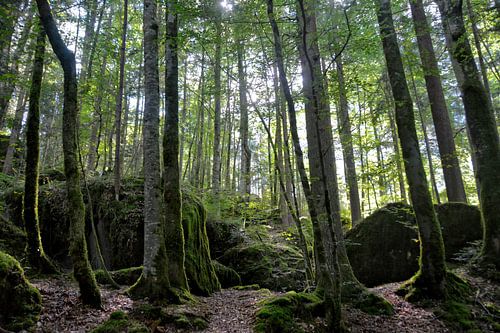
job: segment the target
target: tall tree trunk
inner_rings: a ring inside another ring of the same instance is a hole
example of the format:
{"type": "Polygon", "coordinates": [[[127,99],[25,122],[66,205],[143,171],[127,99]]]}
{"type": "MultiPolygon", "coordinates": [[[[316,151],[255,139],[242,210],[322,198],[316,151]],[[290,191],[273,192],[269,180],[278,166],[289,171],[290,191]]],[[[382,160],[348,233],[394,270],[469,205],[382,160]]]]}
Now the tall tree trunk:
{"type": "Polygon", "coordinates": [[[313,205],[317,210],[318,225],[323,248],[318,248],[316,253],[325,252],[318,257],[320,266],[325,264],[326,268],[320,269],[321,275],[318,283],[324,289],[327,326],[331,331],[338,331],[342,330],[340,302],[340,270],[337,255],[337,240],[339,235],[335,232],[334,226],[336,215],[335,209],[340,214],[338,204],[338,193],[331,193],[338,190],[336,177],[332,130],[328,104],[328,98],[324,84],[321,68],[316,26],[315,1],[298,0],[297,5],[299,32],[299,49],[305,100],[306,126],[310,174],[311,178],[311,192],[313,205]],[[324,259],[319,258],[324,255],[324,259]]]}
{"type": "Polygon", "coordinates": [[[251,188],[251,176],[250,172],[251,168],[251,152],[249,144],[248,112],[247,87],[246,75],[244,65],[244,43],[241,38],[237,38],[236,42],[237,54],[238,79],[239,85],[240,120],[240,130],[241,152],[241,162],[240,166],[241,172],[241,180],[239,188],[240,194],[244,196],[246,201],[248,202],[251,188]]]}
{"type": "Polygon", "coordinates": [[[216,37],[215,53],[214,76],[214,122],[213,147],[212,170],[212,189],[213,193],[216,197],[218,215],[220,210],[218,197],[220,189],[221,169],[221,92],[221,63],[222,33],[221,14],[219,8],[216,8],[216,24],[216,37]]]}
{"type": "Polygon", "coordinates": [[[56,269],[46,255],[44,251],[41,239],[38,216],[38,191],[39,169],[39,128],[40,124],[39,103],[43,72],[46,38],[45,32],[40,23],[38,26],[38,33],[32,73],[29,108],[26,127],[26,155],[25,178],[26,178],[24,191],[23,216],[27,237],[29,263],[37,270],[46,273],[55,273],[56,269]]]}
{"type": "Polygon", "coordinates": [[[340,106],[338,109],[338,124],[345,165],[346,180],[349,192],[349,198],[351,213],[351,220],[353,225],[360,221],[362,217],[361,212],[359,194],[353,148],[352,140],[351,125],[349,114],[348,103],[346,95],[344,75],[342,59],[340,53],[335,59],[338,82],[339,90],[339,101],[340,106]]]}
{"type": "Polygon", "coordinates": [[[183,90],[181,118],[180,119],[180,137],[179,160],[179,171],[182,176],[184,165],[184,155],[185,133],[185,126],[188,106],[187,103],[188,103],[187,92],[188,88],[187,83],[188,70],[187,66],[188,62],[187,55],[184,59],[184,71],[183,84],[182,88],[183,90]]]}
{"type": "Polygon", "coordinates": [[[37,0],[37,5],[43,25],[53,49],[59,60],[64,72],[64,96],[63,119],[63,141],[64,163],[68,201],[70,228],[70,253],[73,260],[74,275],[79,284],[82,301],[87,304],[97,307],[101,307],[101,299],[99,290],[89,262],[85,237],[85,209],[80,184],[80,174],[78,166],[77,127],[78,114],[77,101],[78,92],[77,87],[75,56],[66,46],[59,32],[53,17],[47,0],[37,0]]]}
{"type": "Polygon", "coordinates": [[[445,29],[449,28],[451,38],[450,42],[452,58],[456,60],[463,74],[463,80],[460,84],[464,105],[467,124],[469,129],[474,153],[477,159],[477,175],[480,187],[480,206],[484,223],[484,231],[482,255],[483,262],[492,264],[500,270],[500,209],[500,174],[498,170],[500,166],[500,147],[498,133],[494,117],[493,108],[490,103],[478,72],[467,36],[463,19],[462,6],[462,0],[437,0],[437,2],[445,29]]]}
{"type": "Polygon", "coordinates": [[[453,134],[442,86],[437,62],[430,34],[430,28],[426,18],[422,0],[410,0],[410,4],[421,62],[427,89],[427,93],[430,103],[436,136],[438,144],[448,200],[451,202],[466,202],[467,200],[459,163],[454,141],[453,134]]]}
{"type": "Polygon", "coordinates": [[[377,15],[382,43],[395,104],[397,129],[402,149],[407,179],[409,184],[411,199],[417,219],[420,243],[420,266],[414,282],[416,287],[426,291],[429,296],[438,297],[444,296],[446,269],[444,257],[444,247],[440,227],[434,210],[420,153],[413,111],[413,105],[408,88],[392,16],[391,4],[389,0],[376,0],[377,15]]]}
{"type": "Polygon", "coordinates": [[[124,0],[123,11],[123,22],[120,53],[119,76],[119,82],[118,91],[116,97],[115,124],[115,149],[114,172],[114,186],[115,200],[119,201],[121,178],[122,161],[121,154],[121,136],[122,108],[124,89],[125,54],[128,22],[128,0],[124,0]]]}
{"type": "Polygon", "coordinates": [[[143,130],[144,154],[144,251],[143,272],[139,280],[130,290],[132,295],[138,297],[148,297],[152,299],[163,299],[167,297],[170,286],[168,276],[168,262],[166,254],[165,225],[161,187],[159,137],[159,128],[160,124],[159,115],[160,94],[159,89],[158,50],[158,32],[159,28],[157,18],[157,0],[144,0],[143,23],[144,45],[144,79],[145,97],[143,130]]]}
{"type": "Polygon", "coordinates": [[[192,184],[196,187],[200,188],[203,186],[203,182],[201,181],[203,172],[202,168],[203,164],[203,151],[204,135],[205,115],[204,113],[205,109],[204,107],[205,101],[205,53],[206,52],[202,51],[201,68],[201,74],[199,79],[198,90],[200,95],[198,101],[198,109],[197,118],[196,133],[197,139],[196,154],[195,161],[193,161],[193,179],[192,184]]]}
{"type": "Polygon", "coordinates": [[[164,182],[164,194],[166,225],[166,237],[165,241],[166,245],[168,264],[168,276],[172,287],[188,290],[188,286],[184,263],[184,236],[181,218],[181,197],[179,173],[179,162],[178,158],[179,150],[179,121],[178,114],[179,110],[178,91],[178,27],[177,0],[167,0],[166,27],[166,35],[165,58],[166,63],[165,84],[165,122],[163,140],[163,148],[164,170],[163,176],[164,182]]]}

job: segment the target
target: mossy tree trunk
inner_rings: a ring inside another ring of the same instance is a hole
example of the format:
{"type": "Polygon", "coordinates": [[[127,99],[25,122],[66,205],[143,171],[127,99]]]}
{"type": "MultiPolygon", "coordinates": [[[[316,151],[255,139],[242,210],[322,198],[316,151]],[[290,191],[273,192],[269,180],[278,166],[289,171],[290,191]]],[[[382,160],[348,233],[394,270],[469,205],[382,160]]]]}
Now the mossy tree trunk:
{"type": "Polygon", "coordinates": [[[144,44],[144,74],[145,100],[143,125],[144,181],[144,249],[143,272],[139,280],[129,291],[133,297],[148,297],[154,300],[161,300],[167,297],[170,286],[168,275],[168,263],[166,255],[164,233],[165,224],[161,187],[160,168],[159,133],[159,108],[160,100],[159,89],[158,42],[157,0],[144,0],[143,24],[144,44]]]}
{"type": "Polygon", "coordinates": [[[376,0],[376,7],[380,33],[395,105],[397,130],[402,150],[406,174],[410,190],[410,194],[418,224],[420,244],[420,266],[415,281],[415,286],[428,292],[428,296],[443,296],[445,283],[446,270],[444,254],[444,247],[440,227],[433,208],[432,199],[430,194],[420,153],[413,110],[413,105],[407,83],[392,16],[391,4],[389,0],[376,0]]]}
{"type": "Polygon", "coordinates": [[[500,270],[500,209],[500,171],[500,148],[498,132],[494,116],[493,108],[481,80],[467,36],[463,18],[462,0],[436,0],[442,19],[444,28],[449,30],[451,37],[450,44],[452,57],[458,64],[463,76],[460,85],[467,123],[472,143],[472,149],[477,161],[477,168],[476,175],[478,179],[480,190],[480,206],[484,223],[484,231],[482,255],[482,261],[487,264],[492,264],[500,270]]]}
{"type": "Polygon", "coordinates": [[[26,128],[26,151],[25,182],[23,212],[23,217],[27,235],[29,263],[37,270],[46,273],[55,273],[56,270],[54,266],[45,254],[41,240],[38,216],[38,190],[39,168],[39,135],[40,119],[39,104],[43,72],[43,68],[46,40],[46,34],[40,23],[37,28],[39,29],[36,41],[36,47],[32,72],[32,77],[29,101],[29,107],[26,128]]]}
{"type": "Polygon", "coordinates": [[[75,56],[66,46],[59,32],[53,17],[47,0],[36,0],[38,9],[43,25],[53,49],[59,60],[64,72],[64,95],[63,118],[63,143],[64,165],[68,201],[70,226],[70,253],[73,261],[74,275],[79,284],[82,301],[87,304],[97,307],[101,307],[101,299],[99,290],[89,262],[85,237],[85,209],[80,184],[80,175],[78,167],[77,124],[78,119],[76,65],[75,56]]]}
{"type": "Polygon", "coordinates": [[[188,290],[185,268],[184,243],[184,235],[182,225],[182,207],[180,187],[179,160],[179,120],[178,81],[178,16],[176,12],[177,0],[169,0],[167,3],[166,26],[167,24],[165,55],[166,62],[165,85],[165,122],[163,140],[164,174],[163,172],[164,184],[164,192],[166,227],[166,236],[165,240],[168,262],[168,273],[170,282],[172,287],[188,290]]]}
{"type": "Polygon", "coordinates": [[[324,262],[318,261],[320,265],[326,265],[326,269],[321,269],[321,277],[319,281],[324,292],[327,311],[327,327],[336,332],[342,330],[340,302],[340,270],[337,255],[337,235],[334,229],[334,213],[332,209],[338,199],[332,191],[337,185],[336,175],[334,171],[335,165],[331,122],[328,104],[328,98],[321,69],[320,56],[317,37],[315,1],[303,0],[297,0],[299,35],[299,48],[305,100],[306,125],[312,200],[317,211],[317,217],[323,248],[316,249],[316,253],[324,257],[324,262]],[[320,253],[321,249],[324,253],[320,253]]]}

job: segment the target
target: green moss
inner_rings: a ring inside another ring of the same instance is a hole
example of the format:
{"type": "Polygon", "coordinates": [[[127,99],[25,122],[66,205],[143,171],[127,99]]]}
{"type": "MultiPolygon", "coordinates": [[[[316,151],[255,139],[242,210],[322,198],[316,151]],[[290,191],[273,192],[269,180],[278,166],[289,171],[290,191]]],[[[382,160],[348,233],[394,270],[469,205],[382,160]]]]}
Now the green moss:
{"type": "MultiPolygon", "coordinates": [[[[114,271],[109,272],[114,281],[120,285],[133,285],[138,280],[141,275],[142,271],[142,266],[138,267],[132,267],[114,271]]],[[[104,270],[99,269],[94,272],[96,277],[97,282],[104,284],[108,283],[104,270]]]]}
{"type": "Polygon", "coordinates": [[[238,273],[234,270],[233,269],[221,264],[217,261],[213,260],[213,265],[219,281],[222,287],[225,288],[241,285],[241,279],[238,273]]]}
{"type": "Polygon", "coordinates": [[[15,258],[5,253],[0,251],[0,327],[4,327],[9,330],[18,331],[32,327],[37,321],[42,308],[41,303],[41,296],[37,289],[31,285],[24,275],[24,272],[19,263],[15,258]]]}
{"type": "Polygon", "coordinates": [[[257,290],[261,289],[259,285],[257,284],[250,284],[252,285],[235,286],[234,285],[233,289],[238,290],[257,290]]]}
{"type": "Polygon", "coordinates": [[[122,311],[116,311],[111,314],[109,319],[91,331],[93,333],[119,333],[123,332],[136,333],[149,333],[150,331],[147,327],[140,323],[136,321],[129,318],[127,314],[122,311]]]}
{"type": "Polygon", "coordinates": [[[27,241],[26,234],[21,228],[15,225],[10,221],[6,219],[2,216],[0,216],[0,250],[9,254],[20,260],[24,259],[25,255],[26,241],[27,241]]]}
{"type": "Polygon", "coordinates": [[[462,302],[454,301],[445,301],[439,309],[435,311],[436,316],[437,316],[445,322],[448,327],[455,331],[460,330],[468,330],[476,328],[474,323],[473,318],[471,311],[470,306],[462,302]]]}
{"type": "Polygon", "coordinates": [[[384,298],[374,294],[370,292],[366,292],[359,295],[358,299],[354,302],[354,306],[364,312],[368,314],[375,315],[391,315],[394,313],[394,309],[391,303],[390,303],[384,298]]]}
{"type": "Polygon", "coordinates": [[[221,287],[216,274],[210,255],[209,243],[206,231],[206,212],[200,200],[194,196],[186,193],[183,197],[182,214],[182,220],[185,244],[185,267],[189,285],[191,289],[195,294],[208,295],[216,291],[220,290],[221,287]]]}
{"type": "Polygon", "coordinates": [[[310,321],[319,316],[324,315],[324,309],[322,300],[316,294],[302,293],[297,293],[292,291],[281,296],[273,297],[263,302],[261,308],[257,311],[254,329],[257,332],[273,333],[276,332],[302,332],[302,329],[297,325],[299,321],[310,321]]]}

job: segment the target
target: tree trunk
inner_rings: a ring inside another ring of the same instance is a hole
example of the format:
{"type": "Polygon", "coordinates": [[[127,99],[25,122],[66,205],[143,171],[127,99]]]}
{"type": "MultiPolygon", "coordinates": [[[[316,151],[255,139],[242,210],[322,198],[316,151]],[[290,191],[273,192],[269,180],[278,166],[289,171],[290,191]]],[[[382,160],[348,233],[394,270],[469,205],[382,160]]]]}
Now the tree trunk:
{"type": "Polygon", "coordinates": [[[240,166],[241,172],[241,180],[239,188],[240,193],[248,202],[251,189],[251,176],[250,172],[251,168],[251,151],[249,145],[248,111],[247,88],[246,75],[244,65],[244,41],[239,37],[236,41],[237,55],[238,78],[239,86],[240,119],[240,131],[241,153],[241,162],[240,166]]]}
{"type": "Polygon", "coordinates": [[[46,38],[45,32],[39,23],[37,40],[32,73],[32,77],[29,101],[29,108],[26,126],[26,147],[25,186],[24,191],[23,214],[24,224],[26,229],[28,249],[28,257],[30,265],[37,270],[44,273],[55,273],[56,269],[46,255],[44,251],[41,239],[38,216],[38,191],[39,169],[39,133],[40,119],[39,104],[43,72],[46,38]]]}
{"type": "Polygon", "coordinates": [[[217,210],[219,213],[219,201],[218,197],[220,189],[221,169],[221,94],[221,60],[222,28],[219,8],[216,9],[216,37],[215,53],[214,76],[215,91],[214,92],[214,125],[212,171],[212,189],[213,193],[216,197],[216,204],[218,208],[217,210]]]}
{"type": "Polygon", "coordinates": [[[20,133],[22,126],[22,122],[25,111],[26,98],[26,94],[23,88],[19,88],[15,113],[10,135],[9,142],[3,165],[2,172],[5,174],[11,174],[13,170],[13,165],[14,155],[18,144],[20,133]]]}
{"type": "Polygon", "coordinates": [[[349,116],[348,103],[346,95],[344,75],[342,60],[341,55],[338,55],[335,59],[337,74],[339,89],[339,101],[340,106],[338,109],[338,124],[343,153],[345,164],[345,168],[346,180],[349,192],[349,198],[351,213],[351,220],[353,225],[360,221],[362,217],[361,212],[359,194],[353,148],[350,117],[349,116]]]}
{"type": "Polygon", "coordinates": [[[131,294],[136,297],[148,297],[152,299],[163,299],[167,297],[170,286],[168,275],[168,264],[164,231],[165,223],[163,212],[163,203],[161,191],[159,136],[159,106],[160,102],[159,85],[158,52],[158,32],[159,28],[157,20],[157,0],[144,0],[143,23],[144,45],[144,79],[145,97],[143,130],[144,154],[144,251],[143,272],[139,280],[130,290],[131,294]]]}
{"type": "Polygon", "coordinates": [[[167,253],[168,265],[168,276],[172,287],[188,290],[188,286],[184,263],[184,236],[181,218],[181,197],[179,173],[179,124],[178,113],[179,109],[178,92],[178,19],[176,11],[177,1],[175,0],[167,1],[166,36],[165,59],[166,63],[165,84],[165,123],[163,139],[163,148],[164,170],[163,176],[164,182],[164,194],[166,225],[166,236],[165,240],[167,253]]]}
{"type": "Polygon", "coordinates": [[[433,206],[420,153],[413,111],[413,105],[408,88],[393,22],[390,0],[376,0],[379,28],[391,86],[394,98],[397,128],[402,150],[406,174],[409,185],[411,199],[417,220],[420,240],[420,266],[414,282],[416,287],[426,290],[429,296],[442,297],[444,292],[446,269],[444,257],[444,247],[440,227],[433,206]]]}
{"type": "Polygon", "coordinates": [[[332,130],[328,104],[328,99],[322,74],[317,36],[315,6],[313,1],[297,0],[299,33],[300,40],[299,47],[305,102],[306,124],[310,175],[311,179],[311,195],[313,205],[317,211],[317,221],[323,248],[317,248],[318,263],[326,268],[320,268],[321,275],[318,283],[324,289],[327,327],[333,331],[340,331],[342,327],[341,320],[340,297],[340,272],[337,254],[337,239],[338,235],[334,227],[336,215],[340,215],[338,201],[338,193],[331,193],[338,190],[335,169],[335,163],[332,130]]]}
{"type": "Polygon", "coordinates": [[[438,144],[448,200],[450,202],[466,202],[467,200],[459,163],[454,141],[453,134],[442,86],[437,62],[430,34],[430,28],[427,22],[423,5],[422,0],[410,0],[410,4],[419,51],[429,100],[438,144]]]}
{"type": "Polygon", "coordinates": [[[63,119],[63,141],[64,163],[68,201],[70,228],[70,253],[73,259],[74,275],[79,284],[81,296],[84,303],[97,307],[101,307],[101,299],[99,290],[89,262],[85,237],[85,209],[80,184],[80,173],[78,168],[77,125],[78,116],[77,95],[76,63],[74,54],[67,48],[57,28],[47,0],[37,0],[37,5],[43,25],[53,49],[59,60],[64,72],[64,96],[63,119]]]}
{"type": "Polygon", "coordinates": [[[500,174],[497,170],[500,166],[500,149],[498,133],[494,117],[493,110],[481,81],[467,36],[463,19],[462,6],[462,1],[437,0],[437,2],[445,29],[449,28],[451,38],[450,42],[452,58],[457,62],[463,75],[463,79],[460,85],[467,123],[470,133],[474,153],[477,159],[477,175],[480,187],[480,206],[484,223],[484,231],[482,255],[483,264],[490,263],[500,270],[500,209],[500,174]]]}
{"type": "Polygon", "coordinates": [[[114,171],[114,186],[115,200],[119,200],[121,177],[122,161],[121,154],[121,136],[122,108],[124,89],[125,54],[127,33],[128,17],[128,0],[124,0],[123,11],[124,11],[120,53],[119,76],[119,82],[118,91],[116,97],[115,126],[115,148],[114,171]]]}

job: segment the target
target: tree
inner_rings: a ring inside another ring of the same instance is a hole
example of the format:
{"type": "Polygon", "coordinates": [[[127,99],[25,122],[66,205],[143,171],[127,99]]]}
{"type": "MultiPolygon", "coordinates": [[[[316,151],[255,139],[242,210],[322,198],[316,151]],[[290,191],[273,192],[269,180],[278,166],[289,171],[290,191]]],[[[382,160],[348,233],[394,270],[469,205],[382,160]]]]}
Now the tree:
{"type": "Polygon", "coordinates": [[[443,297],[445,292],[445,286],[446,268],[444,254],[444,247],[440,227],[434,210],[420,153],[414,119],[413,106],[406,79],[402,60],[393,21],[390,0],[376,0],[376,5],[379,28],[391,86],[394,99],[397,129],[402,151],[407,179],[409,186],[411,199],[417,220],[420,244],[420,254],[419,269],[412,282],[415,287],[424,291],[428,297],[443,297]]]}
{"type": "Polygon", "coordinates": [[[165,82],[165,120],[163,140],[163,152],[164,170],[163,174],[166,227],[166,235],[165,239],[168,262],[168,275],[172,287],[181,289],[188,290],[188,286],[184,264],[184,234],[182,226],[181,215],[182,204],[181,199],[179,165],[179,112],[178,89],[178,15],[177,10],[178,2],[174,0],[167,1],[166,25],[166,36],[165,59],[166,63],[165,82]]]}
{"type": "Polygon", "coordinates": [[[458,64],[463,77],[459,82],[465,111],[466,119],[472,143],[472,149],[477,161],[477,176],[480,188],[480,206],[483,220],[484,231],[481,263],[492,265],[500,270],[500,212],[498,208],[500,204],[500,174],[498,170],[500,166],[500,148],[498,132],[495,121],[493,109],[481,80],[479,74],[467,36],[463,19],[462,0],[436,0],[442,19],[444,29],[450,33],[450,52],[452,57],[458,64]]]}
{"type": "Polygon", "coordinates": [[[68,202],[70,226],[70,253],[73,261],[74,275],[79,284],[82,301],[87,304],[97,307],[101,307],[101,299],[99,290],[89,262],[85,237],[85,209],[80,184],[80,174],[78,166],[77,131],[77,121],[78,115],[77,98],[78,94],[77,90],[76,67],[75,56],[66,46],[59,32],[53,17],[47,0],[37,0],[37,4],[42,23],[54,51],[60,62],[64,72],[64,95],[63,118],[63,141],[64,165],[68,202]]]}
{"type": "Polygon", "coordinates": [[[25,184],[23,210],[23,217],[27,235],[28,243],[28,258],[30,263],[35,269],[45,273],[54,273],[57,271],[55,267],[45,254],[41,239],[38,216],[38,195],[39,165],[39,125],[40,121],[39,102],[42,83],[46,35],[40,23],[39,25],[32,74],[31,86],[29,100],[29,108],[26,127],[26,149],[25,184]]]}
{"type": "Polygon", "coordinates": [[[467,201],[453,136],[453,132],[447,108],[436,58],[423,5],[422,0],[410,0],[410,4],[421,62],[427,89],[427,93],[430,103],[433,120],[440,154],[448,201],[461,202],[467,201]]]}
{"type": "Polygon", "coordinates": [[[116,95],[115,127],[116,134],[115,147],[114,181],[115,200],[119,200],[121,177],[122,162],[121,149],[121,140],[122,132],[121,128],[122,118],[122,109],[123,99],[124,83],[125,61],[125,54],[127,33],[128,17],[128,0],[124,0],[123,11],[123,21],[122,36],[120,52],[119,81],[118,91],[116,95]]]}
{"type": "Polygon", "coordinates": [[[144,0],[143,23],[144,45],[144,77],[145,101],[143,131],[144,174],[144,251],[143,272],[139,280],[130,290],[131,294],[138,297],[144,296],[154,299],[163,299],[167,297],[170,284],[168,277],[168,263],[166,252],[164,204],[162,199],[160,169],[159,132],[159,106],[160,102],[159,85],[158,52],[158,32],[159,28],[157,20],[157,0],[144,0]]]}

